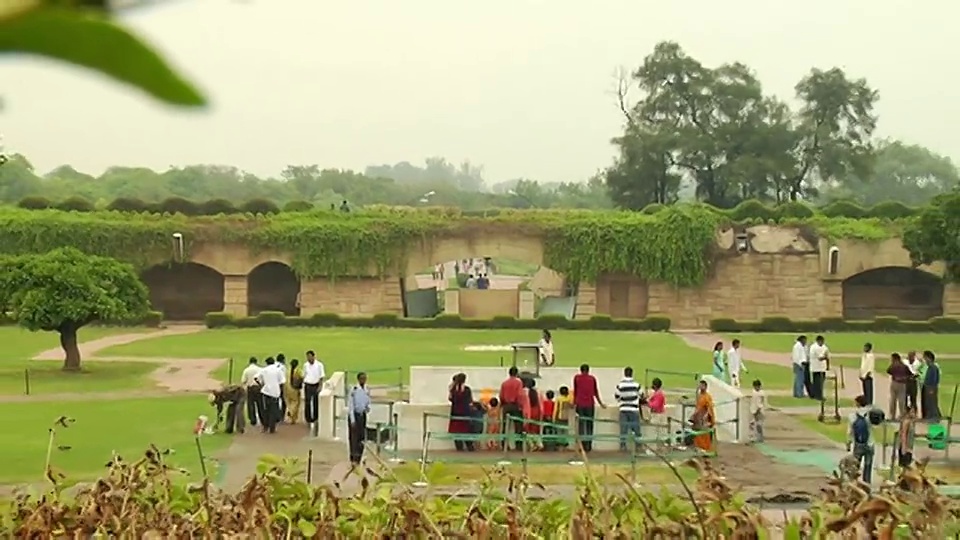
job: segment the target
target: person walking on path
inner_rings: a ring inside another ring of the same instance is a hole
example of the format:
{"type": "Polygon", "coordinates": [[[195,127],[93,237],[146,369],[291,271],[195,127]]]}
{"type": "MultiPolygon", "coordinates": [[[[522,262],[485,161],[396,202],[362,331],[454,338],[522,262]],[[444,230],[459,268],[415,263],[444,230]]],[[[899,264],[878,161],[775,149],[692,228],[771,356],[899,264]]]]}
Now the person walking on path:
{"type": "Polygon", "coordinates": [[[818,335],[815,339],[815,343],[810,347],[808,357],[808,363],[810,371],[810,388],[808,391],[812,399],[824,401],[824,386],[827,372],[829,368],[829,350],[822,335],[818,335]]]}
{"type": "Polygon", "coordinates": [[[903,361],[900,353],[891,353],[891,363],[887,370],[887,374],[891,376],[890,389],[889,414],[891,420],[898,420],[902,414],[906,411],[907,403],[907,383],[911,376],[910,370],[903,361]]]}
{"type": "Polygon", "coordinates": [[[806,345],[807,339],[805,335],[800,335],[796,340],[792,348],[791,356],[793,371],[793,398],[804,398],[804,390],[807,386],[806,379],[809,368],[809,363],[807,357],[807,350],[806,345]]]}
{"type": "Polygon", "coordinates": [[[257,378],[263,368],[259,367],[257,357],[250,357],[248,366],[243,371],[241,375],[241,385],[246,391],[246,407],[249,424],[252,426],[258,425],[258,421],[262,424],[264,417],[264,405],[261,394],[261,387],[257,378]]]}
{"type": "Polygon", "coordinates": [[[285,382],[284,373],[278,366],[273,357],[266,358],[266,366],[260,373],[258,377],[261,387],[261,393],[265,408],[262,426],[264,433],[275,433],[277,424],[281,420],[280,403],[280,397],[282,392],[282,388],[285,382]]]}
{"type": "Polygon", "coordinates": [[[318,435],[319,397],[320,389],[325,378],[325,371],[323,363],[317,360],[314,350],[308,350],[306,353],[306,362],[303,367],[304,403],[304,417],[309,426],[312,437],[318,435]]]}
{"type": "Polygon", "coordinates": [[[623,377],[616,386],[615,396],[619,409],[619,431],[620,437],[619,446],[620,452],[635,451],[638,441],[641,437],[640,422],[640,409],[642,389],[639,383],[633,378],[633,367],[626,367],[623,372],[623,377]],[[627,442],[632,439],[634,444],[628,446],[627,442]]]}
{"type": "Polygon", "coordinates": [[[367,374],[361,371],[357,376],[357,384],[353,386],[348,396],[347,405],[348,432],[349,438],[349,460],[355,466],[359,465],[362,458],[366,436],[367,417],[370,409],[371,399],[366,386],[367,374]]]}
{"type": "Polygon", "coordinates": [[[873,405],[874,401],[874,384],[875,362],[875,356],[873,352],[873,344],[867,341],[864,345],[860,363],[859,373],[862,389],[862,394],[866,400],[867,404],[873,405]]]}
{"type": "Polygon", "coordinates": [[[749,371],[742,359],[740,348],[741,342],[739,339],[733,339],[731,347],[727,353],[727,367],[730,379],[730,384],[739,389],[741,385],[741,374],[750,372],[749,371]]]}
{"type": "Polygon", "coordinates": [[[723,341],[718,341],[714,347],[712,355],[712,370],[713,376],[719,380],[725,380],[725,373],[726,373],[723,348],[723,341]]]}
{"type": "Polygon", "coordinates": [[[595,416],[595,404],[599,404],[601,408],[606,408],[601,399],[596,378],[589,373],[590,369],[588,364],[582,364],[579,373],[573,377],[573,385],[574,403],[578,421],[578,432],[584,453],[592,450],[595,416]]]}
{"type": "Polygon", "coordinates": [[[847,451],[852,452],[853,456],[862,467],[862,480],[869,485],[871,481],[875,449],[873,436],[869,418],[871,407],[862,395],[855,399],[857,410],[851,414],[848,426],[847,441],[847,451]]]}
{"type": "Polygon", "coordinates": [[[926,363],[926,369],[923,384],[923,392],[922,396],[924,419],[933,422],[939,422],[941,418],[941,414],[939,406],[940,367],[936,362],[935,354],[929,350],[923,351],[923,357],[926,363]]]}

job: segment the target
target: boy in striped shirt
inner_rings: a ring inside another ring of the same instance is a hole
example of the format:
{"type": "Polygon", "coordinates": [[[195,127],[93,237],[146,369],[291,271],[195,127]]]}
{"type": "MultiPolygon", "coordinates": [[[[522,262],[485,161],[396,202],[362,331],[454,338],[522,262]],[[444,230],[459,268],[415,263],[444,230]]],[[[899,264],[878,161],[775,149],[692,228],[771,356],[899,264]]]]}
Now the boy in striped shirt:
{"type": "Polygon", "coordinates": [[[615,398],[618,402],[619,410],[620,442],[620,452],[628,452],[627,442],[632,433],[634,440],[634,446],[640,435],[640,407],[642,396],[642,389],[638,382],[633,378],[633,370],[630,366],[624,369],[624,376],[616,387],[615,398]]]}

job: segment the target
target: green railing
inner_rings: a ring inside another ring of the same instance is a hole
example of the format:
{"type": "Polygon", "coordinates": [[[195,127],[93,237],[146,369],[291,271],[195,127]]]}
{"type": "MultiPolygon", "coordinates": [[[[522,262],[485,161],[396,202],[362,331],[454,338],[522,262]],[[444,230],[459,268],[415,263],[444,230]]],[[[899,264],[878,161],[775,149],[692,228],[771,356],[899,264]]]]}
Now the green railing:
{"type": "MultiPolygon", "coordinates": [[[[888,444],[890,426],[899,426],[899,422],[895,420],[887,420],[882,425],[881,437],[880,466],[887,466],[886,457],[890,457],[889,470],[889,480],[895,480],[897,464],[896,453],[896,442],[888,444]]],[[[960,437],[952,436],[952,431],[960,387],[960,383],[954,387],[949,414],[940,417],[940,423],[945,423],[945,440],[939,441],[943,443],[944,461],[950,461],[950,450],[952,445],[960,443],[960,437]]],[[[927,441],[929,446],[930,441],[927,433],[920,433],[914,432],[914,440],[927,441]]],[[[914,426],[915,431],[918,426],[929,425],[918,421],[914,426]]],[[[894,438],[899,436],[899,428],[894,433],[894,438]]]]}

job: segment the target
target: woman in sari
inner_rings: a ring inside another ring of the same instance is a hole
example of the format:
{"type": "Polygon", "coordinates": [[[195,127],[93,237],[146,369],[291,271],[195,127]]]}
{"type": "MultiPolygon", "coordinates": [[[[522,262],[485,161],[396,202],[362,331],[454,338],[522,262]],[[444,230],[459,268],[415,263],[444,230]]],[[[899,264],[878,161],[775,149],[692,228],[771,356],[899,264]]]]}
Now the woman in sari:
{"type": "Polygon", "coordinates": [[[472,429],[472,393],[470,387],[466,385],[466,375],[462,372],[454,376],[449,393],[450,409],[450,418],[448,426],[448,433],[466,435],[466,437],[454,437],[454,443],[457,451],[474,450],[474,445],[471,439],[472,429]]]}
{"type": "Polygon", "coordinates": [[[296,358],[290,361],[290,373],[287,381],[283,389],[284,398],[287,405],[287,421],[291,424],[296,424],[299,418],[301,401],[301,391],[303,387],[304,378],[303,371],[299,366],[299,362],[296,358]]]}
{"type": "MultiPolygon", "coordinates": [[[[715,412],[712,397],[707,390],[707,381],[700,380],[695,411],[691,418],[692,427],[694,431],[701,432],[699,431],[712,430],[715,426],[715,412]]],[[[705,452],[712,452],[713,448],[713,431],[696,435],[693,440],[694,446],[705,452]]]]}
{"type": "Polygon", "coordinates": [[[714,346],[712,357],[712,375],[719,380],[725,380],[725,372],[726,372],[723,348],[723,342],[719,341],[714,346]]]}

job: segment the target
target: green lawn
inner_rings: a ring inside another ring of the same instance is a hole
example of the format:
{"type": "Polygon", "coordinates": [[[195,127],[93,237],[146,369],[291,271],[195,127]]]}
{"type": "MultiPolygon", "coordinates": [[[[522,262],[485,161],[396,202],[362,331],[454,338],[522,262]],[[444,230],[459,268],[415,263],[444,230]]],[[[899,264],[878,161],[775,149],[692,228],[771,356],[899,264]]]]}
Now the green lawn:
{"type": "MultiPolygon", "coordinates": [[[[62,414],[77,420],[68,429],[58,428],[55,446],[69,446],[70,450],[54,450],[53,465],[74,480],[91,479],[102,473],[114,450],[127,459],[137,459],[151,442],[161,449],[172,449],[170,464],[198,473],[200,467],[192,432],[198,414],[211,414],[210,408],[204,399],[192,396],[157,399],[55,403],[0,403],[0,426],[5,442],[0,448],[0,461],[11,465],[0,470],[0,484],[21,483],[42,481],[43,468],[48,441],[48,430],[62,414]]],[[[210,456],[230,443],[229,435],[204,437],[204,448],[210,456]]]]}
{"type": "Polygon", "coordinates": [[[148,389],[154,386],[148,375],[157,368],[157,364],[145,362],[103,362],[91,361],[82,363],[82,371],[78,373],[62,372],[60,363],[44,361],[15,361],[2,364],[0,368],[0,396],[19,395],[40,395],[56,393],[87,393],[126,390],[148,389]]]}
{"type": "Polygon", "coordinates": [[[517,261],[506,259],[493,259],[496,272],[499,275],[531,277],[539,270],[539,265],[529,263],[521,261],[517,261]]]}
{"type": "MultiPolygon", "coordinates": [[[[395,380],[401,375],[406,380],[409,365],[476,365],[499,366],[501,357],[506,365],[511,364],[511,352],[467,352],[464,347],[470,345],[504,345],[515,342],[531,342],[539,338],[537,331],[519,330],[463,330],[262,328],[258,329],[227,329],[159,338],[110,348],[104,351],[103,355],[188,358],[235,358],[234,381],[251,355],[261,358],[282,352],[289,358],[303,358],[305,349],[315,349],[329,372],[362,370],[379,374],[374,378],[395,380]]],[[[557,360],[560,365],[575,366],[585,363],[598,367],[634,367],[638,379],[643,379],[647,368],[656,370],[649,377],[659,376],[668,388],[694,388],[692,373],[707,373],[712,361],[709,353],[688,347],[679,337],[665,333],[590,331],[558,331],[554,334],[557,360]]],[[[760,377],[767,388],[789,388],[792,375],[788,368],[759,364],[751,365],[750,377],[760,377]]],[[[227,366],[219,374],[225,380],[227,366]]]]}
{"type": "MultiPolygon", "coordinates": [[[[773,396],[768,396],[768,403],[771,407],[778,408],[807,407],[819,407],[819,402],[808,398],[795,398],[792,396],[775,395],[773,396]]],[[[844,408],[853,407],[854,403],[852,399],[841,397],[839,400],[839,407],[844,408]]],[[[832,400],[828,400],[827,409],[829,411],[833,405],[832,400]]]]}
{"type": "MultiPolygon", "coordinates": [[[[866,341],[872,343],[878,359],[896,351],[904,354],[910,350],[921,351],[927,349],[944,354],[960,354],[960,339],[956,335],[927,333],[913,334],[842,333],[824,333],[826,342],[832,353],[847,354],[860,354],[866,341]]],[[[745,348],[750,349],[783,353],[785,357],[789,355],[797,334],[759,333],[728,334],[725,340],[740,339],[745,348]]],[[[815,336],[811,334],[807,336],[812,341],[815,336]]]]}
{"type": "MultiPolygon", "coordinates": [[[[0,341],[5,345],[0,352],[0,362],[10,360],[27,360],[48,349],[58,348],[60,346],[58,333],[52,332],[32,332],[17,326],[0,326],[0,341]]],[[[79,333],[80,342],[86,342],[113,335],[150,332],[150,329],[138,328],[96,327],[92,326],[81,329],[79,333]]]]}

